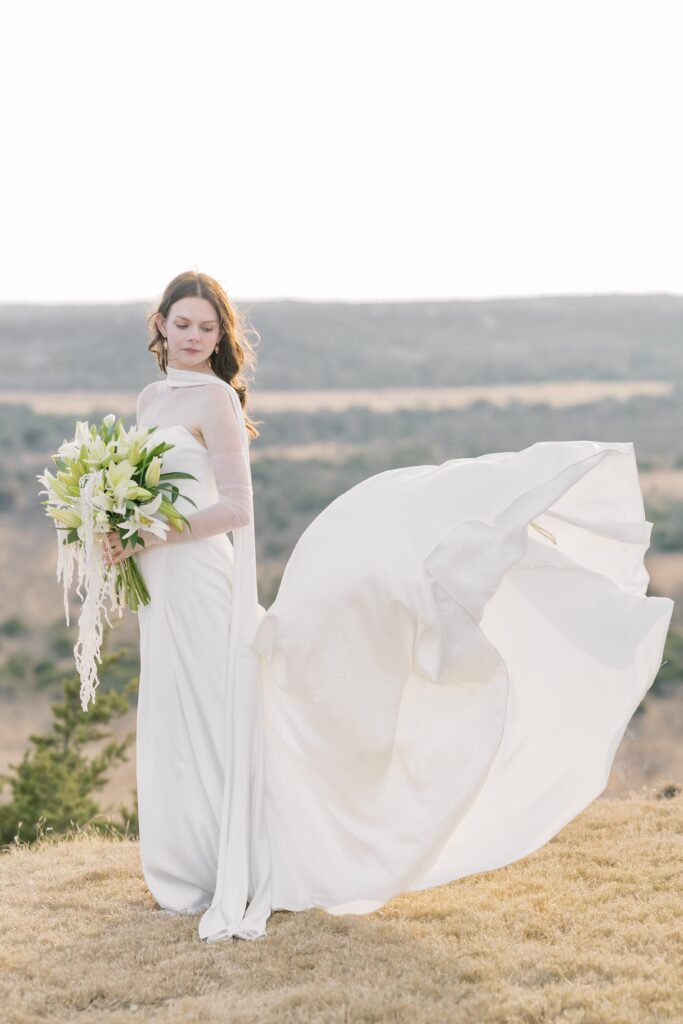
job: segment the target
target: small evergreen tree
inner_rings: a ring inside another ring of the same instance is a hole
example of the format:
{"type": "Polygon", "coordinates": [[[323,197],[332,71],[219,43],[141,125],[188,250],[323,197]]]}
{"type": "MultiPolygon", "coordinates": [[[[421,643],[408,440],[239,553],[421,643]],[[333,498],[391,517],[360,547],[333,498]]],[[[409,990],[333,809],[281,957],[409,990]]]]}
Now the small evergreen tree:
{"type": "MultiPolygon", "coordinates": [[[[130,731],[119,743],[109,729],[101,728],[128,711],[131,697],[138,691],[138,677],[131,678],[121,692],[97,690],[96,702],[83,712],[80,702],[80,680],[75,672],[64,677],[62,699],[52,705],[53,720],[51,730],[43,735],[30,735],[29,740],[34,746],[26,750],[20,764],[10,764],[11,774],[0,773],[0,793],[8,783],[12,792],[12,800],[0,806],[0,845],[6,845],[18,839],[33,843],[47,829],[55,833],[68,832],[72,827],[86,825],[109,834],[113,831],[128,835],[138,835],[137,800],[132,812],[122,805],[117,809],[122,822],[103,819],[101,810],[93,795],[108,783],[110,769],[127,759],[127,752],[136,734],[130,731]],[[108,738],[109,742],[95,756],[88,756],[84,748],[90,743],[108,738]]],[[[125,653],[121,650],[102,655],[102,672],[125,653]]]]}

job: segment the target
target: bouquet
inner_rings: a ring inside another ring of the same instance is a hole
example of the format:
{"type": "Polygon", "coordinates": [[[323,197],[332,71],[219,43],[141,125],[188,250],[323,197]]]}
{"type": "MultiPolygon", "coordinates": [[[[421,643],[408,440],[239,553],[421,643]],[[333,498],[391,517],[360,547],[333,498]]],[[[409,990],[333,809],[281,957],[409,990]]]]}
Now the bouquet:
{"type": "Polygon", "coordinates": [[[89,700],[95,701],[95,689],[98,684],[96,661],[101,663],[100,650],[103,636],[102,613],[111,627],[104,601],[121,616],[125,606],[134,612],[151,599],[134,556],[109,566],[103,561],[107,534],[117,529],[123,546],[145,547],[142,529],[163,539],[168,528],[183,529],[189,520],[174,506],[181,492],[173,480],[181,478],[196,479],[192,474],[181,472],[163,472],[163,454],[175,446],[164,442],[154,443],[152,435],[156,427],[125,429],[121,419],[109,413],[98,427],[78,420],[74,439],[63,443],[56,454],[51,456],[57,468],[55,475],[46,470],[36,478],[44,485],[46,513],[54,522],[58,544],[57,579],[63,581],[65,618],[69,626],[68,591],[77,568],[77,593],[83,602],[74,654],[81,682],[80,696],[83,710],[87,710],[89,700]]]}

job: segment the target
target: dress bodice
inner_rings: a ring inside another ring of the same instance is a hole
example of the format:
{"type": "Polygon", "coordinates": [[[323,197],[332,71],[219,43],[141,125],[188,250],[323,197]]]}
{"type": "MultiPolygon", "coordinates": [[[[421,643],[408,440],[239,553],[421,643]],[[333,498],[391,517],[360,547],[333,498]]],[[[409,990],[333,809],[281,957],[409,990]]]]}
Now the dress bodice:
{"type": "Polygon", "coordinates": [[[155,429],[155,433],[174,447],[164,454],[164,470],[190,473],[195,479],[181,478],[177,483],[183,497],[179,497],[177,507],[189,520],[187,534],[167,533],[166,542],[177,543],[225,534],[246,524],[253,518],[252,493],[247,435],[239,397],[231,385],[215,375],[170,367],[165,381],[157,381],[142,393],[138,406],[138,426],[155,429]]]}
{"type": "MultiPolygon", "coordinates": [[[[200,394],[193,385],[199,386],[221,380],[214,375],[168,367],[165,380],[157,382],[152,397],[142,410],[139,419],[139,425],[145,427],[155,427],[154,436],[175,446],[164,454],[164,471],[173,472],[177,471],[191,473],[197,480],[182,479],[177,481],[182,495],[186,495],[195,502],[197,508],[205,508],[217,500],[217,486],[207,447],[193,433],[196,423],[196,402],[190,401],[200,394]]],[[[193,509],[193,505],[179,497],[177,506],[185,515],[193,509]]]]}
{"type": "MultiPolygon", "coordinates": [[[[190,432],[182,423],[156,427],[152,436],[152,445],[161,441],[174,446],[163,454],[163,472],[187,472],[197,479],[180,479],[175,481],[180,491],[176,506],[183,514],[187,515],[196,508],[200,509],[212,505],[218,498],[217,484],[212,469],[208,451],[190,432]],[[184,498],[191,498],[195,505],[184,498]]],[[[142,426],[156,426],[141,416],[142,426]]]]}

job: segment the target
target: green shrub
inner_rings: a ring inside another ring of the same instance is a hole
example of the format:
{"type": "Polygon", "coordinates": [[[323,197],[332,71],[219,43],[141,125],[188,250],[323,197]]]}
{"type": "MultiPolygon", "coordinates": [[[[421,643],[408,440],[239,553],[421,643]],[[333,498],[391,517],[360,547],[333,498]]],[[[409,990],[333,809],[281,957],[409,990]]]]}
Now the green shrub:
{"type": "Polygon", "coordinates": [[[76,641],[76,629],[67,626],[62,618],[53,623],[50,628],[48,641],[50,651],[55,657],[59,658],[70,657],[73,652],[73,648],[76,641]]]}
{"type": "Polygon", "coordinates": [[[52,686],[64,677],[64,672],[54,660],[50,659],[42,659],[34,665],[35,686],[40,689],[47,689],[52,686]]]}
{"type": "Polygon", "coordinates": [[[7,618],[0,624],[0,633],[5,636],[9,637],[13,637],[26,635],[29,631],[26,625],[21,617],[15,615],[7,618]]]}
{"type": "Polygon", "coordinates": [[[662,664],[656,677],[652,688],[654,692],[660,693],[670,691],[672,687],[683,682],[683,635],[672,627],[667,636],[662,657],[662,664]]]}
{"type": "MultiPolygon", "coordinates": [[[[123,806],[119,807],[120,822],[104,819],[94,794],[108,783],[110,769],[127,759],[127,751],[136,733],[130,732],[119,742],[105,726],[128,711],[131,697],[137,692],[138,678],[130,679],[124,692],[98,690],[95,703],[85,713],[80,706],[80,683],[77,673],[64,677],[62,699],[52,705],[53,720],[51,728],[46,734],[29,736],[30,746],[19,764],[10,764],[11,773],[0,774],[0,792],[9,784],[12,794],[11,800],[0,807],[0,844],[6,845],[16,840],[34,842],[44,831],[67,832],[78,826],[89,826],[110,834],[112,830],[128,835],[137,834],[137,805],[132,811],[123,806]],[[98,740],[109,740],[97,754],[89,757],[84,751],[86,745],[98,740]]],[[[100,671],[102,676],[119,660],[120,652],[103,655],[100,671]]]]}
{"type": "Polygon", "coordinates": [[[5,663],[0,668],[0,678],[7,681],[18,682],[25,681],[28,676],[30,665],[30,660],[28,654],[23,651],[18,651],[10,655],[5,663]]]}

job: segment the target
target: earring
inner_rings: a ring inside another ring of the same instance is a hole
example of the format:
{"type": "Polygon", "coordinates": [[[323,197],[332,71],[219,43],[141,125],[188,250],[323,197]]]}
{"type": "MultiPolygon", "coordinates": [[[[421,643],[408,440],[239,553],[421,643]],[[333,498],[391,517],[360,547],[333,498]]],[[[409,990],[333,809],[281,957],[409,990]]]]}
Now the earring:
{"type": "Polygon", "coordinates": [[[217,344],[214,349],[214,352],[217,353],[218,353],[219,349],[219,344],[217,344]]]}

